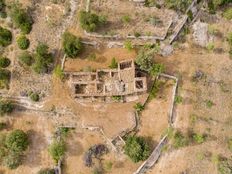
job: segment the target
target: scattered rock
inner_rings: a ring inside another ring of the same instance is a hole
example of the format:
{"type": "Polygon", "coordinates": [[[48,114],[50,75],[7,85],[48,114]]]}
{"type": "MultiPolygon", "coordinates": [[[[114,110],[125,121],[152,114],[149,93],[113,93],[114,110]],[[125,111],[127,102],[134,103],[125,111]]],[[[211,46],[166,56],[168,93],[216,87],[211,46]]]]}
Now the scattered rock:
{"type": "Polygon", "coordinates": [[[165,46],[161,46],[161,55],[165,57],[171,55],[173,51],[173,46],[171,45],[163,45],[165,46]]]}
{"type": "Polygon", "coordinates": [[[194,29],[193,35],[193,39],[196,44],[202,46],[202,47],[206,47],[209,42],[208,28],[208,24],[207,23],[203,23],[203,22],[198,21],[194,23],[193,26],[193,31],[194,29]]]}

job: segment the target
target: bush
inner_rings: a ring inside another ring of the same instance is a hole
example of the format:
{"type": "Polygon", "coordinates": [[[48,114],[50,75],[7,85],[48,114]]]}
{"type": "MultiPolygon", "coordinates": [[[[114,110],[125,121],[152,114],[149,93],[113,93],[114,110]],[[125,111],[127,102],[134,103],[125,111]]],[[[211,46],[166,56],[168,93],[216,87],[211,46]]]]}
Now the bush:
{"type": "Polygon", "coordinates": [[[205,136],[200,134],[194,134],[193,137],[194,142],[198,143],[199,144],[203,143],[205,140],[205,136]]]}
{"type": "Polygon", "coordinates": [[[129,51],[131,51],[133,48],[132,42],[130,40],[126,40],[124,43],[124,47],[129,51]]]}
{"type": "Polygon", "coordinates": [[[28,136],[24,131],[20,130],[14,130],[10,132],[11,133],[7,135],[5,142],[6,146],[10,151],[20,153],[26,150],[29,144],[28,137],[28,136]]]}
{"type": "Polygon", "coordinates": [[[218,164],[218,170],[219,174],[231,174],[232,172],[232,161],[228,159],[223,159],[225,160],[221,160],[218,164]]]}
{"type": "Polygon", "coordinates": [[[62,78],[63,80],[65,76],[63,70],[62,70],[60,65],[57,65],[54,70],[53,73],[56,77],[62,80],[62,78]]]}
{"type": "Polygon", "coordinates": [[[47,169],[43,169],[38,172],[38,174],[55,174],[55,173],[54,169],[53,169],[45,168],[47,169]]]}
{"type": "Polygon", "coordinates": [[[37,102],[38,102],[40,98],[38,93],[34,92],[31,92],[29,96],[32,101],[37,102]]]}
{"type": "Polygon", "coordinates": [[[4,165],[10,169],[16,169],[20,164],[21,166],[22,162],[21,155],[17,153],[11,152],[10,154],[5,157],[4,157],[3,161],[4,165]]]}
{"type": "Polygon", "coordinates": [[[49,152],[52,157],[55,161],[57,163],[61,158],[64,154],[65,152],[65,143],[62,141],[58,141],[54,140],[53,142],[49,147],[49,152]]]}
{"type": "Polygon", "coordinates": [[[1,100],[0,103],[0,115],[2,115],[7,114],[12,112],[14,108],[13,104],[9,101],[5,101],[1,100]]]}
{"type": "Polygon", "coordinates": [[[111,61],[111,65],[110,63],[109,68],[114,69],[118,68],[118,63],[115,58],[114,56],[111,61]]]}
{"type": "Polygon", "coordinates": [[[164,72],[165,70],[165,66],[162,64],[157,64],[159,63],[152,65],[152,66],[149,72],[151,75],[155,77],[155,76],[159,75],[159,74],[164,72]]]}
{"type": "Polygon", "coordinates": [[[10,78],[10,74],[11,74],[9,70],[4,69],[0,69],[0,80],[9,80],[10,78]]]}
{"type": "Polygon", "coordinates": [[[183,97],[179,96],[175,96],[174,102],[176,103],[174,104],[179,104],[183,102],[183,97]]]}
{"type": "Polygon", "coordinates": [[[51,68],[53,62],[53,58],[52,54],[48,52],[49,47],[45,44],[41,43],[39,43],[36,49],[35,60],[35,62],[33,66],[34,71],[39,74],[44,73],[45,73],[49,72],[49,68],[51,68]]]}
{"type": "Polygon", "coordinates": [[[151,69],[153,65],[153,52],[154,54],[153,50],[149,50],[149,49],[144,48],[140,50],[135,60],[136,64],[139,66],[141,70],[148,71],[148,72],[152,70],[151,69]]]}
{"type": "Polygon", "coordinates": [[[29,39],[27,39],[25,35],[22,35],[18,37],[17,40],[18,47],[23,50],[27,49],[29,47],[30,43],[29,39]]]}
{"type": "Polygon", "coordinates": [[[130,16],[128,15],[124,15],[123,17],[122,15],[121,21],[125,24],[129,23],[131,20],[130,16]]]}
{"type": "Polygon", "coordinates": [[[79,15],[80,21],[80,25],[82,28],[83,29],[89,32],[93,32],[96,31],[97,28],[102,25],[106,23],[106,18],[103,16],[99,16],[93,13],[82,11],[81,11],[79,15]]]}
{"type": "Polygon", "coordinates": [[[232,8],[228,8],[223,14],[223,17],[229,20],[231,20],[232,18],[232,8]]]}
{"type": "Polygon", "coordinates": [[[18,28],[20,28],[21,32],[25,34],[31,33],[30,32],[32,29],[33,21],[31,15],[28,14],[30,13],[26,11],[28,10],[23,9],[20,4],[16,3],[15,3],[11,6],[11,10],[10,15],[14,25],[18,28]]]}
{"type": "Polygon", "coordinates": [[[77,37],[68,32],[65,32],[63,35],[63,48],[65,52],[69,57],[74,58],[80,54],[83,49],[83,45],[80,38],[77,37]]]}
{"type": "Polygon", "coordinates": [[[10,59],[9,59],[5,57],[0,57],[0,68],[5,68],[9,66],[11,62],[10,59]]]}
{"type": "Polygon", "coordinates": [[[30,53],[26,51],[22,53],[19,55],[19,62],[24,65],[29,66],[31,66],[33,64],[34,60],[30,53]]]}
{"type": "Polygon", "coordinates": [[[230,47],[232,47],[232,32],[230,32],[227,37],[227,42],[228,42],[230,47]]]}
{"type": "Polygon", "coordinates": [[[6,11],[6,7],[5,0],[0,0],[0,17],[5,18],[7,16],[6,11]]]}
{"type": "Polygon", "coordinates": [[[11,31],[8,30],[0,26],[0,46],[5,47],[11,44],[12,40],[12,35],[11,31]]]}
{"type": "Polygon", "coordinates": [[[135,110],[139,112],[143,111],[144,110],[144,106],[140,103],[136,103],[134,107],[135,110]]]}
{"type": "Polygon", "coordinates": [[[188,143],[187,139],[183,136],[181,132],[177,131],[178,132],[175,132],[173,139],[173,146],[176,148],[178,148],[186,146],[188,143]]]}
{"type": "Polygon", "coordinates": [[[138,162],[142,160],[146,160],[148,157],[150,153],[150,149],[148,145],[143,137],[129,136],[126,141],[126,144],[124,148],[126,156],[127,154],[133,162],[138,162]]]}

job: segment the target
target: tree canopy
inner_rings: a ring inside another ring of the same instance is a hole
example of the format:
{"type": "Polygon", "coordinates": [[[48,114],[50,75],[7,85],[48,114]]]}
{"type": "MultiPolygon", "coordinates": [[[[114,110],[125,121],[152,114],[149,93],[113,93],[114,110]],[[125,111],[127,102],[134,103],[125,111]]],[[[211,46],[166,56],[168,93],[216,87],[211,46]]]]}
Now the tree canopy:
{"type": "Polygon", "coordinates": [[[126,141],[126,144],[124,148],[125,150],[125,154],[129,156],[133,162],[139,162],[139,161],[147,159],[150,153],[150,149],[148,145],[143,137],[131,136],[129,136],[126,141]]]}
{"type": "Polygon", "coordinates": [[[4,28],[0,26],[0,46],[5,47],[11,44],[12,40],[12,34],[10,30],[9,32],[9,30],[4,28]]]}
{"type": "Polygon", "coordinates": [[[83,44],[81,43],[81,39],[70,33],[69,32],[65,32],[63,35],[63,48],[65,52],[69,57],[74,58],[78,55],[80,54],[83,49],[83,44]]]}
{"type": "Polygon", "coordinates": [[[29,144],[28,137],[28,136],[24,131],[20,130],[15,130],[11,132],[7,135],[5,143],[7,148],[11,151],[20,153],[26,150],[29,144]]]}
{"type": "Polygon", "coordinates": [[[5,68],[9,66],[11,62],[10,59],[9,59],[6,57],[1,57],[0,55],[0,68],[5,68]]]}
{"type": "Polygon", "coordinates": [[[11,113],[12,112],[14,108],[13,104],[9,101],[0,100],[0,115],[5,115],[3,114],[11,113]]]}

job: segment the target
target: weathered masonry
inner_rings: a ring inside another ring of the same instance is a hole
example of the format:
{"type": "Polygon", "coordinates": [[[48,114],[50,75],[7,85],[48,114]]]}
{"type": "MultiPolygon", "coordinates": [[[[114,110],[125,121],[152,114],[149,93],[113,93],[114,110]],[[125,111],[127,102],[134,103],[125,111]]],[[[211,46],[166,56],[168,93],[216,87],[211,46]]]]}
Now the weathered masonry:
{"type": "Polygon", "coordinates": [[[73,97],[77,99],[89,99],[93,101],[96,100],[102,100],[104,101],[115,96],[123,98],[123,97],[131,95],[137,95],[143,93],[147,91],[147,79],[146,74],[138,69],[135,64],[133,60],[125,60],[127,61],[122,61],[118,63],[118,69],[99,69],[95,72],[74,72],[70,73],[69,84],[71,88],[73,97]]]}

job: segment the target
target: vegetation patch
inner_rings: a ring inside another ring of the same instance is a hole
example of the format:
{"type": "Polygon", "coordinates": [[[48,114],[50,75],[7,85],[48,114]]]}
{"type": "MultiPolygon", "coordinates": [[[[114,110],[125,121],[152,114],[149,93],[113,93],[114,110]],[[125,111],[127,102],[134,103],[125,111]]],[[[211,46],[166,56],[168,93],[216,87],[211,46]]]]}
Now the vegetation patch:
{"type": "Polygon", "coordinates": [[[3,100],[0,100],[0,114],[1,116],[5,114],[8,114],[12,112],[14,108],[14,104],[13,106],[12,102],[3,100]]]}
{"type": "Polygon", "coordinates": [[[34,62],[34,60],[32,56],[28,51],[23,51],[25,52],[20,53],[19,58],[19,62],[24,65],[29,66],[31,66],[34,62]]]}
{"type": "Polygon", "coordinates": [[[12,34],[10,30],[9,32],[9,30],[4,28],[0,26],[0,46],[5,47],[11,44],[12,40],[12,34]]]}
{"type": "Polygon", "coordinates": [[[130,159],[134,162],[138,162],[144,160],[146,160],[150,154],[150,149],[147,143],[143,137],[133,136],[128,136],[126,140],[126,144],[124,148],[125,152],[125,154],[129,156],[130,159]]]}
{"type": "Polygon", "coordinates": [[[10,64],[11,63],[10,59],[9,59],[6,57],[0,57],[0,68],[7,68],[10,64]]]}
{"type": "Polygon", "coordinates": [[[18,37],[17,40],[18,47],[23,50],[27,49],[29,47],[30,43],[29,39],[26,39],[28,38],[24,35],[22,35],[18,37]]]}

